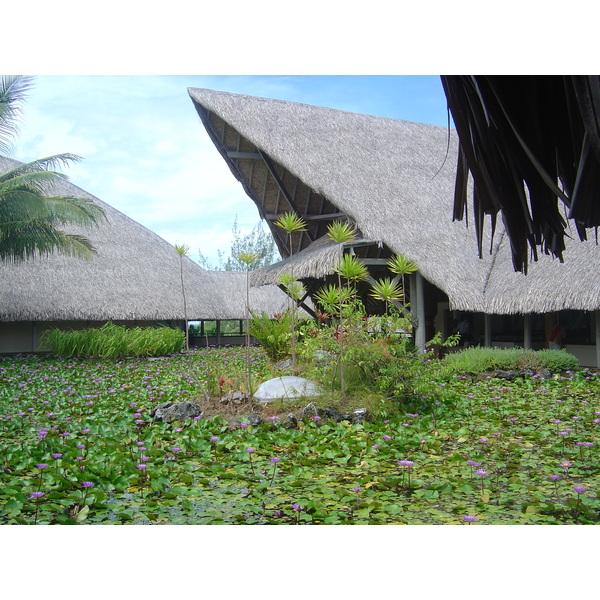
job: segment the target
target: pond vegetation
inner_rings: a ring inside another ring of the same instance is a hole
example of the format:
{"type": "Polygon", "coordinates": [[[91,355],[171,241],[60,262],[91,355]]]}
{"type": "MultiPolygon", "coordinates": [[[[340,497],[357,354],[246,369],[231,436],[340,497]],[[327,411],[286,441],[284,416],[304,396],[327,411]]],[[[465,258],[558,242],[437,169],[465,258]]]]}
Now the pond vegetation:
{"type": "MultiPolygon", "coordinates": [[[[462,524],[592,524],[600,520],[599,472],[600,385],[596,372],[578,369],[549,377],[523,376],[510,381],[489,375],[472,376],[448,367],[444,361],[419,360],[419,385],[399,396],[357,395],[348,378],[353,407],[363,403],[373,418],[358,425],[316,416],[299,421],[297,428],[288,430],[286,416],[291,412],[298,415],[305,402],[227,408],[217,399],[229,390],[243,389],[247,364],[245,348],[214,348],[162,358],[86,359],[25,355],[0,359],[0,523],[5,524],[462,524]],[[198,401],[206,415],[186,422],[156,423],[149,414],[159,402],[198,401]],[[247,414],[259,412],[264,423],[251,426],[247,414]],[[206,402],[204,391],[210,390],[214,400],[206,402]]],[[[254,382],[272,377],[274,368],[261,348],[252,347],[250,361],[254,382]]],[[[336,402],[333,395],[318,401],[324,407],[336,402]]]]}

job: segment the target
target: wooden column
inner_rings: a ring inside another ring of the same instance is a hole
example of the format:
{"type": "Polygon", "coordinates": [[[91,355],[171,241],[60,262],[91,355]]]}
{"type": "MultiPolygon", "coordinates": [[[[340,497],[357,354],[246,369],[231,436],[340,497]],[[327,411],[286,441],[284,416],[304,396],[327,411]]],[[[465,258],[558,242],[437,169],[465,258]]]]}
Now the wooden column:
{"type": "Polygon", "coordinates": [[[594,313],[595,319],[595,339],[596,347],[597,367],[600,367],[600,310],[596,310],[594,313]]]}
{"type": "Polygon", "coordinates": [[[530,314],[524,314],[524,349],[532,349],[532,320],[530,314]]]}
{"type": "Polygon", "coordinates": [[[487,348],[492,346],[492,335],[491,318],[491,314],[484,314],[484,344],[487,348]]]}
{"type": "Polygon", "coordinates": [[[411,294],[411,312],[416,323],[414,340],[416,349],[419,354],[425,354],[426,338],[425,305],[424,298],[424,281],[418,270],[410,280],[411,294]]]}

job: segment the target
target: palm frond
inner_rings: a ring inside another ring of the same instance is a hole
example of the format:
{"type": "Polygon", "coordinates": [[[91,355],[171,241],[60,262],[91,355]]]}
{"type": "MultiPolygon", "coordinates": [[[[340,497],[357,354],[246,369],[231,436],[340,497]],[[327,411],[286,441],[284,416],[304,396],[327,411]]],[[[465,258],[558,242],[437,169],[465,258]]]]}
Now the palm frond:
{"type": "Polygon", "coordinates": [[[17,125],[23,103],[27,94],[33,83],[33,77],[19,75],[17,76],[2,76],[0,79],[0,153],[8,154],[11,146],[12,140],[16,135],[18,130],[17,125]]]}

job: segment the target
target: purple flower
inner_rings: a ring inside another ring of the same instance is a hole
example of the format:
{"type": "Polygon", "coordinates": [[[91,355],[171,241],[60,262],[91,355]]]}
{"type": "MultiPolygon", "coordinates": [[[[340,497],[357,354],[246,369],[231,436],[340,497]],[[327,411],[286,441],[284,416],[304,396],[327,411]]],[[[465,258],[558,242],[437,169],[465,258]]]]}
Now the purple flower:
{"type": "Polygon", "coordinates": [[[137,444],[135,445],[140,446],[144,446],[145,442],[141,441],[139,441],[135,443],[137,444]]]}
{"type": "Polygon", "coordinates": [[[353,492],[358,493],[362,491],[362,487],[360,486],[356,486],[352,488],[352,490],[353,492]]]}
{"type": "Polygon", "coordinates": [[[482,469],[478,469],[475,473],[477,475],[481,477],[484,477],[488,475],[488,473],[486,470],[482,469]]]}
{"type": "Polygon", "coordinates": [[[86,488],[90,488],[94,487],[95,484],[93,482],[85,481],[81,483],[82,487],[86,488]]]}
{"type": "Polygon", "coordinates": [[[42,463],[40,464],[36,464],[36,468],[40,470],[43,470],[48,468],[48,464],[42,463]]]}
{"type": "Polygon", "coordinates": [[[463,521],[469,523],[476,522],[476,517],[472,515],[464,515],[463,517],[463,521]]]}
{"type": "Polygon", "coordinates": [[[564,468],[565,469],[569,469],[572,465],[571,461],[565,460],[561,462],[560,466],[564,468]]]}
{"type": "Polygon", "coordinates": [[[212,436],[211,438],[210,436],[210,441],[211,441],[215,442],[220,440],[221,439],[217,436],[212,436]]]}
{"type": "Polygon", "coordinates": [[[173,447],[171,450],[173,451],[171,452],[177,453],[181,451],[181,449],[177,447],[173,447]]]}
{"type": "Polygon", "coordinates": [[[480,443],[485,444],[488,442],[488,439],[484,437],[480,438],[480,443]]]}
{"type": "Polygon", "coordinates": [[[317,415],[312,417],[312,420],[316,422],[316,421],[320,421],[321,419],[321,417],[317,415]]]}
{"type": "Polygon", "coordinates": [[[577,485],[573,487],[573,492],[574,490],[577,494],[581,494],[585,492],[586,490],[586,488],[580,485],[577,485]]]}
{"type": "Polygon", "coordinates": [[[391,440],[392,438],[388,435],[384,434],[383,436],[382,434],[382,438],[387,441],[391,440]]]}
{"type": "Polygon", "coordinates": [[[561,477],[560,475],[552,474],[554,475],[550,475],[550,480],[555,481],[557,481],[561,479],[561,477]]]}
{"type": "Polygon", "coordinates": [[[78,447],[76,448],[81,449],[85,449],[85,445],[81,444],[80,444],[76,446],[78,447]]]}
{"type": "Polygon", "coordinates": [[[57,459],[61,458],[64,455],[61,453],[54,453],[50,456],[52,456],[52,458],[57,459]]]}
{"type": "Polygon", "coordinates": [[[293,503],[292,505],[292,509],[296,512],[303,511],[304,509],[304,507],[297,503],[293,503]]]}
{"type": "Polygon", "coordinates": [[[174,431],[177,433],[181,432],[184,430],[181,428],[176,428],[174,431]]]}
{"type": "Polygon", "coordinates": [[[370,448],[375,450],[379,448],[381,446],[378,444],[374,444],[376,445],[370,446],[372,447],[370,448]]]}
{"type": "Polygon", "coordinates": [[[248,427],[248,423],[244,422],[240,422],[239,427],[242,428],[246,428],[248,427]]]}
{"type": "Polygon", "coordinates": [[[400,460],[399,462],[398,460],[398,465],[401,466],[406,467],[410,467],[414,466],[414,462],[409,460],[400,460]]]}
{"type": "Polygon", "coordinates": [[[79,461],[83,461],[84,459],[84,457],[79,456],[74,458],[76,459],[74,460],[79,461]]]}
{"type": "Polygon", "coordinates": [[[146,465],[144,464],[140,464],[136,465],[136,467],[138,470],[144,470],[146,469],[146,465]]]}
{"type": "Polygon", "coordinates": [[[43,497],[45,494],[45,492],[37,491],[36,492],[32,492],[30,495],[30,498],[35,499],[37,499],[43,497]]]}
{"type": "Polygon", "coordinates": [[[91,430],[89,429],[83,429],[82,432],[83,434],[87,434],[90,433],[91,430]]]}
{"type": "Polygon", "coordinates": [[[270,461],[274,463],[277,463],[281,461],[281,458],[277,457],[274,457],[270,458],[270,461]]]}
{"type": "Polygon", "coordinates": [[[255,453],[257,451],[253,448],[247,448],[246,451],[249,454],[255,453]]]}

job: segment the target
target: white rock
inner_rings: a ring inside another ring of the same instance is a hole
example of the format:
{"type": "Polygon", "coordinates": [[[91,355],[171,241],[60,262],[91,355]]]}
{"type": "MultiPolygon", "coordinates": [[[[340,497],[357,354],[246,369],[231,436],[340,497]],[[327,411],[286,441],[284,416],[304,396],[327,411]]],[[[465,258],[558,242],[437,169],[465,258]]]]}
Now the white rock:
{"type": "Polygon", "coordinates": [[[254,398],[261,402],[271,402],[277,399],[285,399],[289,400],[322,395],[321,391],[315,383],[303,378],[292,376],[283,376],[266,381],[261,384],[255,393],[254,398]]]}

